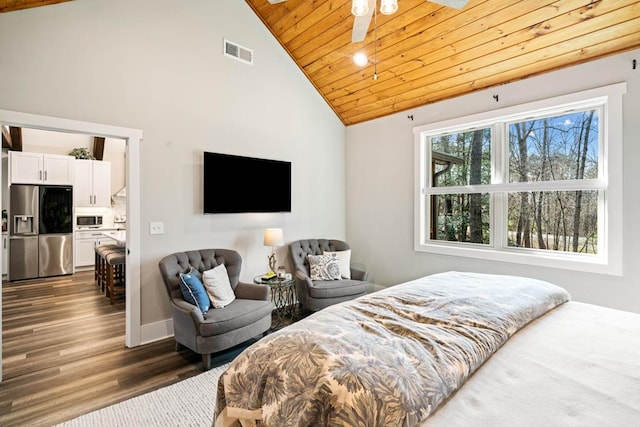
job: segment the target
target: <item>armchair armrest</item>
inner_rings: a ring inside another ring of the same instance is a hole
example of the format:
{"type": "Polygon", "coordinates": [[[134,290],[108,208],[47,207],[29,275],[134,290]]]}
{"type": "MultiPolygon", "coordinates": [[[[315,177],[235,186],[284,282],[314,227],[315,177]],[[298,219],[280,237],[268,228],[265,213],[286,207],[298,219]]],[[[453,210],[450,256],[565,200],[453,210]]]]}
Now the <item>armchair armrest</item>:
{"type": "Polygon", "coordinates": [[[238,282],[234,292],[237,298],[243,299],[262,300],[270,300],[271,297],[270,292],[270,287],[265,285],[248,283],[242,282],[238,282]]]}
{"type": "MultiPolygon", "coordinates": [[[[195,306],[183,300],[174,299],[171,303],[171,306],[173,318],[174,334],[177,336],[190,337],[195,341],[195,337],[199,335],[199,325],[205,322],[202,312],[195,306]]],[[[194,345],[194,343],[190,343],[189,344],[194,345]]],[[[187,344],[184,341],[183,344],[187,344]]]]}
{"type": "Polygon", "coordinates": [[[303,272],[299,270],[298,269],[295,273],[295,278],[298,280],[305,282],[309,285],[312,285],[313,282],[309,276],[303,272]]]}
{"type": "Polygon", "coordinates": [[[367,281],[368,279],[368,271],[363,271],[352,267],[350,268],[351,272],[351,278],[355,280],[367,281]]]}

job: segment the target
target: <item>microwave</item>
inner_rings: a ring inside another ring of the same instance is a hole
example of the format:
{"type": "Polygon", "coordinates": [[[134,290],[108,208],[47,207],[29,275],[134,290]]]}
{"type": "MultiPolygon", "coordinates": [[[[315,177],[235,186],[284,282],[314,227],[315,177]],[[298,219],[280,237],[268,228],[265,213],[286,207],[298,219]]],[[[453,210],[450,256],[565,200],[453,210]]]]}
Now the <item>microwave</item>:
{"type": "Polygon", "coordinates": [[[77,227],[100,228],[103,224],[103,217],[100,215],[93,215],[89,216],[85,215],[78,215],[76,218],[76,223],[77,227]]]}

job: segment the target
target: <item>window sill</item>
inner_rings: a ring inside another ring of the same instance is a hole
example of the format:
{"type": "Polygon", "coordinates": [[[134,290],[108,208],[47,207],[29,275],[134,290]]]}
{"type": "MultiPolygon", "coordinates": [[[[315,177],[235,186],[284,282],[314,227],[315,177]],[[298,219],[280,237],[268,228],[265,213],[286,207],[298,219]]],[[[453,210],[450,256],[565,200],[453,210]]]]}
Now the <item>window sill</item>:
{"type": "Polygon", "coordinates": [[[552,251],[547,252],[538,250],[518,249],[499,249],[488,247],[479,247],[474,244],[456,243],[455,247],[447,243],[429,242],[415,245],[415,251],[444,255],[518,264],[531,265],[543,267],[617,276],[622,276],[622,264],[621,260],[612,261],[596,255],[582,255],[552,251]]]}

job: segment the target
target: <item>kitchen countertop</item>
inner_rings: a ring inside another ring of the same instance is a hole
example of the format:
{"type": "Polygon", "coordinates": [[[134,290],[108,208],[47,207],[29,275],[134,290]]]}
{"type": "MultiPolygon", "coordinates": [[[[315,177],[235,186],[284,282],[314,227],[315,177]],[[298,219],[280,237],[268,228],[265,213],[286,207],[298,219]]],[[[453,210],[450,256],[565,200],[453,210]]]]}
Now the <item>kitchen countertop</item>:
{"type": "Polygon", "coordinates": [[[123,231],[127,229],[123,226],[116,226],[112,227],[84,227],[76,228],[75,231],[78,232],[93,232],[114,231],[123,231]]]}
{"type": "Polygon", "coordinates": [[[117,231],[103,231],[102,234],[107,237],[114,239],[118,244],[119,245],[124,246],[126,243],[126,230],[121,230],[117,231]]]}

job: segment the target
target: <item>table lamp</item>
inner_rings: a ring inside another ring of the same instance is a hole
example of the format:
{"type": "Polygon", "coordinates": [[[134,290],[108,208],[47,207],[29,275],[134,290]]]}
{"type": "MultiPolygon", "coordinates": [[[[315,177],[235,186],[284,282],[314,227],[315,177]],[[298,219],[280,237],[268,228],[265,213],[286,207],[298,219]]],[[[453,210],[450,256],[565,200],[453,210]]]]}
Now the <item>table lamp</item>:
{"type": "Polygon", "coordinates": [[[283,231],[281,228],[267,228],[264,232],[264,246],[272,246],[272,252],[268,257],[268,261],[269,267],[271,272],[275,273],[276,263],[275,246],[284,246],[283,231]]]}

